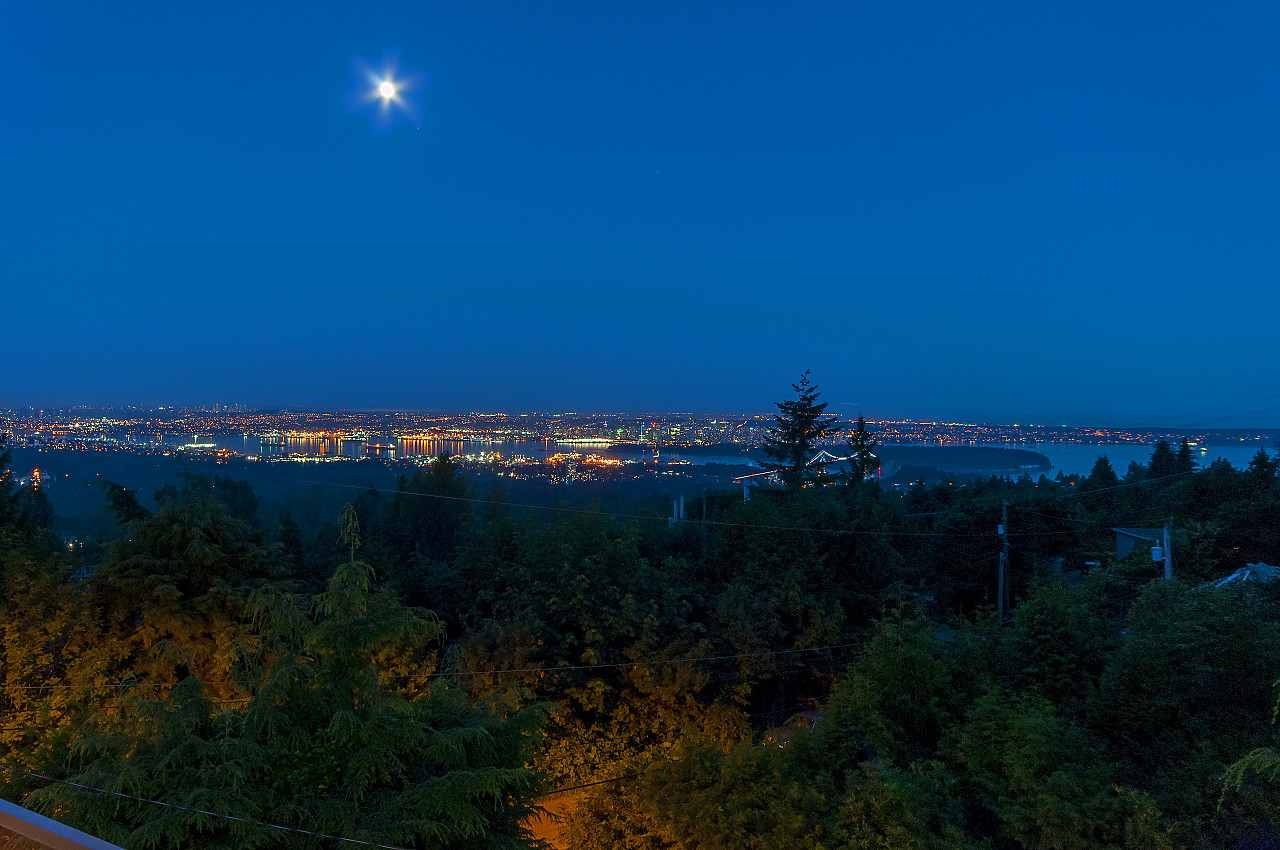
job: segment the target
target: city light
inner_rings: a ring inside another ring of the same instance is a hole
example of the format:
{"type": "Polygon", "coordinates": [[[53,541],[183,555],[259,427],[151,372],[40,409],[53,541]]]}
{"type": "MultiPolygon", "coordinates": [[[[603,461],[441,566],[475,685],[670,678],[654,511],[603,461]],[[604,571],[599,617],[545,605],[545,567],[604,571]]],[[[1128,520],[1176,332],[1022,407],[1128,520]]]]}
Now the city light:
{"type": "MultiPolygon", "coordinates": [[[[520,478],[541,478],[555,482],[612,481],[666,475],[735,480],[759,470],[758,456],[748,453],[759,446],[771,423],[770,418],[748,414],[732,417],[688,414],[488,413],[269,412],[219,404],[216,408],[139,408],[0,411],[0,432],[11,446],[44,451],[121,452],[154,457],[173,457],[196,463],[345,463],[371,461],[402,469],[426,467],[442,454],[472,472],[520,478]]],[[[1277,435],[1252,432],[1246,437],[1234,429],[1188,433],[1140,429],[879,419],[868,422],[882,445],[1014,447],[1035,451],[1063,445],[1151,445],[1161,439],[1175,444],[1185,437],[1205,457],[1213,453],[1205,447],[1249,444],[1272,449],[1277,435]]],[[[43,471],[22,480],[40,487],[54,480],[43,471]]],[[[845,445],[843,433],[827,445],[834,451],[845,445]]]]}

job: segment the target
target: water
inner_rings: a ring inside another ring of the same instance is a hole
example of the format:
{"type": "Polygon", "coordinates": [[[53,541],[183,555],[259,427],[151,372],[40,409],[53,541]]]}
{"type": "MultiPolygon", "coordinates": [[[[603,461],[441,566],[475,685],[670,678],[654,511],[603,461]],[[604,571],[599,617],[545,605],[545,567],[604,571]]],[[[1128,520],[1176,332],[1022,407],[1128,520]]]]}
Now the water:
{"type": "MultiPolygon", "coordinates": [[[[284,442],[271,443],[253,435],[229,435],[173,436],[165,441],[174,446],[195,442],[213,444],[240,454],[266,457],[294,455],[313,457],[366,457],[403,458],[469,455],[496,452],[505,458],[521,456],[540,461],[554,454],[573,452],[636,460],[652,457],[652,452],[619,451],[604,445],[565,444],[554,441],[466,441],[408,438],[372,437],[366,439],[287,438],[284,442]]],[[[1146,465],[1153,447],[1139,444],[1040,443],[1034,446],[1018,444],[989,444],[999,448],[1025,448],[1047,456],[1053,468],[1045,474],[1054,478],[1058,473],[1088,475],[1099,456],[1107,456],[1116,474],[1123,477],[1131,461],[1146,465]]],[[[1196,448],[1196,461],[1202,469],[1218,458],[1224,458],[1238,469],[1245,469],[1260,446],[1256,441],[1241,446],[1196,448]]],[[[686,460],[696,465],[711,463],[757,467],[755,462],[743,456],[717,456],[681,453],[678,449],[662,448],[661,457],[666,460],[686,460]]]]}
{"type": "MultiPolygon", "coordinates": [[[[400,458],[477,455],[496,452],[504,458],[520,456],[540,461],[558,453],[594,454],[612,458],[641,460],[654,457],[652,451],[624,451],[610,448],[607,444],[560,443],[556,441],[498,440],[493,441],[376,437],[366,439],[304,438],[263,439],[256,435],[223,434],[219,435],[176,435],[165,438],[165,443],[175,448],[192,443],[209,444],[241,454],[267,458],[300,455],[308,457],[365,457],[400,458]]],[[[686,460],[696,465],[712,463],[758,467],[755,462],[743,456],[719,456],[696,454],[683,454],[677,449],[662,448],[659,456],[664,460],[686,460]]]]}
{"type": "MultiPolygon", "coordinates": [[[[1052,478],[1059,473],[1085,475],[1090,473],[1099,456],[1106,456],[1116,474],[1123,477],[1130,463],[1135,461],[1143,465],[1149,461],[1153,446],[1138,444],[1121,444],[1041,443],[1035,446],[1013,445],[1002,446],[1010,448],[1024,448],[1046,455],[1053,467],[1046,475],[1052,478]]],[[[1236,469],[1244,469],[1261,446],[1256,443],[1241,446],[1207,447],[1202,454],[1199,448],[1195,448],[1195,460],[1200,468],[1205,468],[1219,458],[1227,459],[1236,469]]],[[[1275,458],[1276,452],[1271,449],[1270,454],[1275,458]]]]}

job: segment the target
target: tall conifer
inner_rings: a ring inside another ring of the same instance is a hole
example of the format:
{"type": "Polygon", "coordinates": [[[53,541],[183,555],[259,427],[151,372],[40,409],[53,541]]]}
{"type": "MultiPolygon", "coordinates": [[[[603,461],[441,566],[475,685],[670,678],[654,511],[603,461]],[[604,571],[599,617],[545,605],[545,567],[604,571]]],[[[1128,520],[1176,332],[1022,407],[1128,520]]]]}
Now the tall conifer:
{"type": "Polygon", "coordinates": [[[880,443],[872,436],[872,432],[867,429],[865,418],[860,414],[849,437],[848,447],[851,481],[863,481],[881,466],[880,461],[874,451],[880,443]]]}
{"type": "Polygon", "coordinates": [[[827,403],[818,401],[820,394],[817,387],[809,381],[810,372],[806,369],[798,383],[792,384],[797,398],[776,403],[779,413],[774,416],[775,423],[763,441],[762,448],[770,460],[765,463],[767,467],[777,472],[787,489],[795,490],[814,483],[821,483],[827,479],[823,463],[816,463],[810,466],[809,462],[819,441],[838,434],[841,429],[836,416],[825,414],[827,403]]]}

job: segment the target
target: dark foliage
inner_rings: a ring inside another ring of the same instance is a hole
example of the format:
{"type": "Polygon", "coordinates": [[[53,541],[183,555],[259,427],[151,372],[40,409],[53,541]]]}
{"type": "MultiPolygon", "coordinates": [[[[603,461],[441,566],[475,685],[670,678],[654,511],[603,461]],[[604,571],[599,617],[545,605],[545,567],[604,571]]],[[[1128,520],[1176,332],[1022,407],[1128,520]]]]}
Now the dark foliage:
{"type": "MultiPolygon", "coordinates": [[[[708,521],[668,523],[662,498],[599,509],[534,512],[509,504],[496,485],[482,497],[446,457],[400,482],[394,493],[365,490],[341,516],[317,521],[305,505],[260,529],[257,498],[243,481],[190,476],[147,511],[132,492],[106,484],[103,510],[121,530],[97,560],[50,542],[51,518],[37,493],[0,474],[0,742],[4,764],[187,807],[405,847],[521,846],[538,795],[566,814],[567,843],[576,848],[896,847],[1199,848],[1238,846],[1264,838],[1280,816],[1280,742],[1270,721],[1280,660],[1280,592],[1267,585],[1204,586],[1249,562],[1280,558],[1280,493],[1275,462],[1263,452],[1243,472],[1219,463],[1198,471],[1166,444],[1120,479],[1103,457],[1086,478],[945,480],[894,487],[859,479],[819,488],[806,470],[785,489],[710,493],[691,501],[689,514],[708,521]],[[1172,520],[1176,581],[1165,582],[1145,549],[1117,561],[1112,527],[1159,527],[1172,520]],[[1010,611],[1001,625],[992,613],[1002,503],[1008,502],[1010,611]]],[[[77,790],[11,772],[4,793],[132,847],[321,846],[302,835],[77,790]]],[[[786,456],[830,424],[806,375],[781,419],[797,427],[786,456]]]]}

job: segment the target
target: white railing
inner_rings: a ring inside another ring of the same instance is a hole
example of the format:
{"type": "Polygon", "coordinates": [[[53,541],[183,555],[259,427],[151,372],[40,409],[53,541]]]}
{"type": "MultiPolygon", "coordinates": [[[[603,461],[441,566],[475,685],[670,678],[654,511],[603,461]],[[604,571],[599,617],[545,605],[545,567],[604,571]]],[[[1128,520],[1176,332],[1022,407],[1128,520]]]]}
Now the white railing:
{"type": "Polygon", "coordinates": [[[117,846],[0,798],[0,826],[54,850],[123,850],[117,846]]]}

